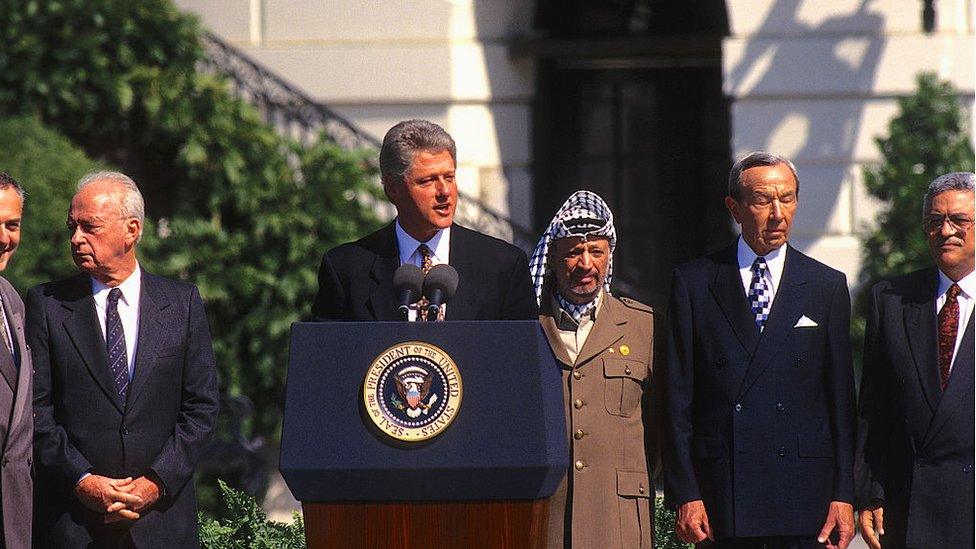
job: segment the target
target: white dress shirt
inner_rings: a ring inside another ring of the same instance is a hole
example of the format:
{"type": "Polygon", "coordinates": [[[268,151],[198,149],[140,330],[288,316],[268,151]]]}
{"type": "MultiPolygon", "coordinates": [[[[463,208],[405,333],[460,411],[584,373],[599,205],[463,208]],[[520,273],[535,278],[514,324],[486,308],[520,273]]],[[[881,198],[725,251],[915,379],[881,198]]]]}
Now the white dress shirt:
{"type": "MultiPolygon", "coordinates": [[[[141,292],[141,269],[137,263],[134,271],[121,283],[117,286],[122,294],[119,300],[117,309],[122,323],[126,345],[129,377],[131,382],[134,370],[134,363],[139,323],[138,315],[141,292]]],[[[91,284],[95,307],[103,340],[107,344],[105,331],[107,298],[111,288],[98,280],[91,278],[91,284]]]]}
{"type": "MultiPolygon", "coordinates": [[[[769,294],[771,307],[781,280],[784,268],[787,244],[769,252],[764,256],[767,268],[764,274],[769,294]]],[[[758,256],[740,235],[737,246],[737,258],[744,291],[748,299],[753,276],[752,265],[758,256]]]]}
{"type": "MultiPolygon", "coordinates": [[[[450,227],[438,231],[429,241],[422,243],[411,236],[405,231],[397,220],[395,224],[395,232],[398,246],[400,265],[410,263],[422,268],[422,255],[418,248],[422,244],[426,244],[432,253],[431,259],[432,265],[449,264],[450,244],[450,227]]],[[[412,304],[408,313],[408,321],[417,321],[417,304],[412,304]]],[[[446,308],[446,304],[441,306],[442,315],[446,308]]]]}
{"type": "MultiPolygon", "coordinates": [[[[976,296],[976,272],[972,272],[957,282],[961,291],[957,298],[960,314],[953,355],[953,362],[959,349],[964,334],[974,310],[974,296],[976,296]]],[[[947,291],[954,282],[939,270],[939,281],[936,304],[936,316],[941,310],[947,299],[947,291]]],[[[950,362],[950,371],[953,366],[950,362]]]]}

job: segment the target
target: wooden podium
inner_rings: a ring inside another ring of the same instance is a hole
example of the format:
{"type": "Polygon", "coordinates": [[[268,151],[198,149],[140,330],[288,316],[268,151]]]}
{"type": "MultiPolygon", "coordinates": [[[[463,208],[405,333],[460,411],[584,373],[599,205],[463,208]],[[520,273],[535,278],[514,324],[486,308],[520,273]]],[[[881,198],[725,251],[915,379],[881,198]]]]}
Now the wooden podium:
{"type": "Polygon", "coordinates": [[[280,469],[294,496],[302,502],[308,548],[407,547],[442,548],[454,547],[545,548],[549,498],[565,474],[569,462],[559,369],[537,321],[457,322],[426,323],[385,322],[325,323],[296,323],[292,329],[280,469]],[[423,432],[423,424],[438,431],[425,440],[400,440],[423,432]],[[437,408],[454,414],[437,416],[437,408]]]}

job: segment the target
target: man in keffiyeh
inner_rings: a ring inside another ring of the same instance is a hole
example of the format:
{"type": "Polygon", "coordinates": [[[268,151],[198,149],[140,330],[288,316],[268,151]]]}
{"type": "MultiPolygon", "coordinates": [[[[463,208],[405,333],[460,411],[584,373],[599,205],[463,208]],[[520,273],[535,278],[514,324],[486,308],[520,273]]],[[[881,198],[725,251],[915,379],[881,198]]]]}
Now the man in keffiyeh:
{"type": "Polygon", "coordinates": [[[567,475],[550,501],[548,547],[651,547],[653,490],[649,477],[652,433],[647,397],[653,356],[654,311],[643,303],[611,296],[612,254],[617,245],[612,213],[602,198],[588,190],[574,192],[557,212],[530,259],[530,270],[540,306],[540,320],[554,353],[561,365],[571,462],[567,475]]]}

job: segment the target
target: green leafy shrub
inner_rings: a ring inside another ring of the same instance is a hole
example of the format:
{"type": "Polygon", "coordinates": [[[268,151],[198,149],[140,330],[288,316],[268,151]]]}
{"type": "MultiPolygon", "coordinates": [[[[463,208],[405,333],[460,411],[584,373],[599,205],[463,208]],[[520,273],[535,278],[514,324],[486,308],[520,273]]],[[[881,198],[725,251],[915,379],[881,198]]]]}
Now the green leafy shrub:
{"type": "MultiPolygon", "coordinates": [[[[26,114],[40,119],[95,157],[135,177],[147,199],[147,228],[139,256],[149,271],[197,283],[208,308],[223,395],[248,395],[256,411],[244,427],[244,438],[274,442],[278,440],[287,356],[287,335],[291,323],[307,315],[317,286],[317,266],[323,252],[335,245],[358,237],[379,226],[369,206],[378,192],[361,154],[344,151],[324,140],[306,149],[264,122],[255,108],[231,95],[225,80],[195,70],[205,60],[199,41],[201,29],[194,17],[180,13],[168,0],[6,0],[0,25],[4,48],[0,55],[0,117],[26,114]]],[[[70,193],[51,197],[51,208],[65,212],[70,193]]],[[[23,282],[27,285],[55,275],[53,268],[23,282]]],[[[63,235],[55,245],[67,246],[63,235]]],[[[63,228],[63,213],[55,226],[63,228]]]]}
{"type": "Polygon", "coordinates": [[[84,152],[56,131],[46,127],[33,117],[18,117],[0,120],[0,135],[5,136],[0,142],[0,171],[6,171],[21,183],[26,193],[20,246],[3,274],[22,293],[36,284],[65,277],[77,271],[70,258],[68,236],[66,226],[67,209],[77,181],[85,174],[102,166],[86,156],[84,152]]]}
{"type": "Polygon", "coordinates": [[[198,519],[202,549],[305,549],[304,523],[298,511],[294,513],[292,523],[288,524],[268,520],[254,498],[242,492],[233,489],[222,480],[218,482],[226,511],[223,518],[219,520],[200,512],[198,519]]]}
{"type": "Polygon", "coordinates": [[[923,196],[930,182],[943,173],[974,170],[974,154],[964,113],[959,103],[957,91],[947,82],[940,82],[935,74],[920,74],[917,80],[918,86],[914,95],[898,99],[900,113],[888,125],[888,136],[874,139],[882,154],[882,163],[864,169],[865,186],[872,196],[884,202],[885,208],[878,214],[875,226],[862,240],[862,268],[859,281],[861,290],[856,299],[853,327],[853,340],[858,347],[863,344],[868,291],[873,284],[884,278],[907,273],[931,264],[926,238],[921,228],[923,196]]]}
{"type": "Polygon", "coordinates": [[[678,538],[674,529],[675,527],[676,511],[665,506],[663,498],[657,497],[654,501],[654,547],[657,549],[693,549],[693,545],[684,543],[678,538]]]}

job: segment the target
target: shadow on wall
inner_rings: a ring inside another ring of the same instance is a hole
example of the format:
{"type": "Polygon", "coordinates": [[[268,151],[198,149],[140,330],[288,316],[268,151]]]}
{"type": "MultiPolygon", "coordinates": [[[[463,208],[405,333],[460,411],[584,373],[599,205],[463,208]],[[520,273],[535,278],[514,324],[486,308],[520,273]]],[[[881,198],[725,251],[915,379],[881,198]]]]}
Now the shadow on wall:
{"type": "Polygon", "coordinates": [[[515,223],[524,227],[532,227],[532,185],[530,169],[531,157],[531,93],[534,77],[534,65],[529,59],[513,60],[508,57],[508,45],[514,38],[527,35],[531,30],[535,2],[522,0],[471,0],[476,38],[484,49],[486,78],[489,96],[485,105],[491,119],[484,122],[494,136],[481,138],[481,143],[497,143],[497,166],[481,168],[480,177],[480,197],[497,210],[507,210],[509,218],[515,223]]]}
{"type": "Polygon", "coordinates": [[[871,96],[881,52],[884,46],[884,16],[870,10],[874,0],[863,0],[853,13],[826,18],[818,25],[812,26],[798,19],[797,13],[802,3],[792,0],[779,0],[772,8],[753,39],[749,40],[741,57],[725,75],[725,93],[738,98],[733,105],[733,153],[736,158],[753,149],[765,149],[788,156],[796,163],[803,186],[802,203],[803,213],[797,219],[795,233],[802,241],[825,233],[850,234],[854,229],[852,216],[838,216],[839,221],[831,221],[837,208],[846,206],[841,195],[853,196],[853,190],[844,186],[851,164],[857,161],[855,148],[867,105],[865,100],[871,96]],[[803,42],[793,42],[794,35],[803,42]]]}

